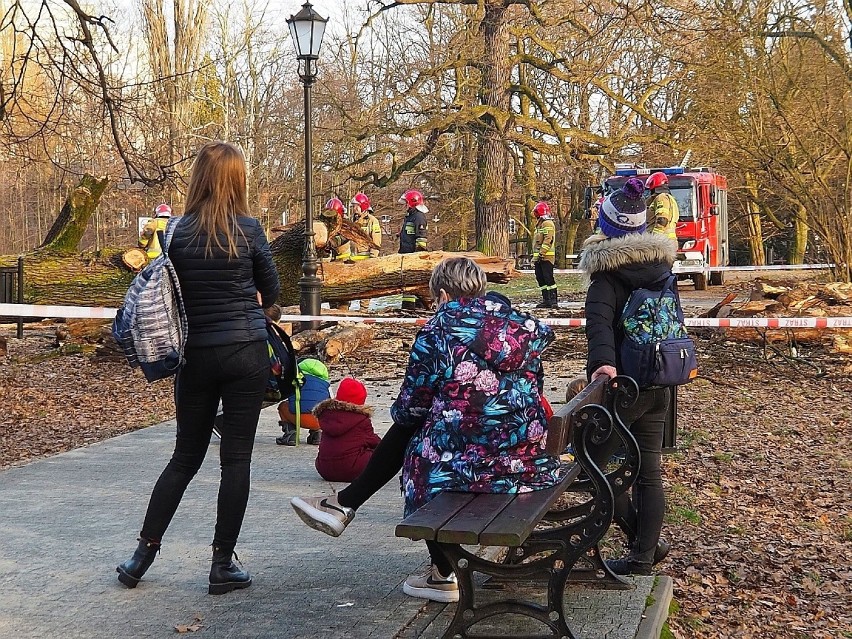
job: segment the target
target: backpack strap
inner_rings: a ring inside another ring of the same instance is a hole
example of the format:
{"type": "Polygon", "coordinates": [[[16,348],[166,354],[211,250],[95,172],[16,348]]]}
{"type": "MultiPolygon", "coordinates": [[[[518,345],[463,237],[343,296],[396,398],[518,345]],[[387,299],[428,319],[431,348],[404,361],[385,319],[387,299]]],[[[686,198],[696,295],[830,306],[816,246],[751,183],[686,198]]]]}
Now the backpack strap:
{"type": "Polygon", "coordinates": [[[165,232],[157,230],[157,234],[161,249],[161,252],[165,255],[167,255],[169,246],[176,229],[182,218],[169,218],[165,232]]]}

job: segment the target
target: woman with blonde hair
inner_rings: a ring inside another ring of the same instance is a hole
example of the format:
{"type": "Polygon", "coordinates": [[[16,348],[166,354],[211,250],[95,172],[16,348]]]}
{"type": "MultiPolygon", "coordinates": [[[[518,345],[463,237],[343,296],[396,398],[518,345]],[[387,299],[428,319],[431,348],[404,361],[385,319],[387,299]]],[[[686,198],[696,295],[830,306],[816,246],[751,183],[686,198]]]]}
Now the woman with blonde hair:
{"type": "Polygon", "coordinates": [[[221,473],[208,593],[220,594],[251,585],[251,575],[234,564],[232,558],[248,501],[252,448],[269,372],[264,309],[275,304],[281,286],[265,234],[257,219],[250,217],[246,191],[246,164],[240,148],[224,142],[212,142],[200,149],[192,170],[185,209],[167,249],[179,278],[189,326],[184,364],[175,379],[177,433],[174,454],[153,489],[137,547],[132,557],[117,567],[119,582],[134,589],[154,560],[163,537],[187,487],[199,469],[208,448],[219,403],[223,411],[220,452],[221,473]]]}
{"type": "MultiPolygon", "coordinates": [[[[433,271],[429,286],[438,310],[416,336],[400,392],[390,411],[394,423],[378,445],[364,470],[353,483],[333,496],[291,499],[292,506],[307,525],[332,536],[339,536],[353,519],[357,509],[401,470],[406,517],[445,490],[484,493],[514,493],[550,488],[560,480],[559,460],[547,453],[541,353],[555,338],[551,329],[532,316],[513,309],[505,296],[486,292],[486,276],[480,266],[467,257],[451,257],[440,262],[433,271]]],[[[426,541],[432,563],[426,572],[408,577],[402,588],[407,595],[445,603],[459,600],[458,586],[451,564],[434,541],[426,541]]]]}

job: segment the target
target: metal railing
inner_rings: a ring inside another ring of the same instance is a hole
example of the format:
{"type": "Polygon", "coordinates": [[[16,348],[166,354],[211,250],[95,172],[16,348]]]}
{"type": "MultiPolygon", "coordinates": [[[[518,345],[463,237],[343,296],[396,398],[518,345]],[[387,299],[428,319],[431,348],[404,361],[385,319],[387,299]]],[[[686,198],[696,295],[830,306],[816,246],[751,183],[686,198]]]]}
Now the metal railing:
{"type": "MultiPolygon", "coordinates": [[[[24,300],[24,258],[19,256],[16,267],[0,267],[0,303],[15,304],[23,304],[24,300]]],[[[23,317],[18,315],[16,337],[20,339],[23,337],[23,317]]]]}

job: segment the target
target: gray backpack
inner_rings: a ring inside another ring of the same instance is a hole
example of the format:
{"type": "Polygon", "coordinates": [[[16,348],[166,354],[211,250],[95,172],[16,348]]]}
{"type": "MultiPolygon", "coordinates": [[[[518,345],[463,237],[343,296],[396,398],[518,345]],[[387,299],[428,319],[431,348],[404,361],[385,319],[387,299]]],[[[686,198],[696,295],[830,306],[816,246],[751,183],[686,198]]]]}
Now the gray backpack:
{"type": "Polygon", "coordinates": [[[151,261],[134,279],[116,316],[112,328],[113,336],[122,348],[131,366],[140,367],[147,380],[151,382],[174,375],[184,363],[184,352],[188,328],[186,314],[176,271],[168,256],[168,249],[177,226],[182,218],[171,218],[168,223],[165,232],[157,232],[162,253],[151,261]]]}

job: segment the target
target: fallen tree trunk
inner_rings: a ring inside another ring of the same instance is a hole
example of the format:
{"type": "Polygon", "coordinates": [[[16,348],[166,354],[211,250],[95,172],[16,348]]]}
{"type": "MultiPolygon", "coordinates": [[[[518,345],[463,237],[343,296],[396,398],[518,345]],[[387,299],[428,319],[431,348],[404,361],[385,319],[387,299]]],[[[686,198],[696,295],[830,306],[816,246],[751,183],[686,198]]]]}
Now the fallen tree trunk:
{"type": "MultiPolygon", "coordinates": [[[[44,247],[24,256],[24,294],[26,303],[89,306],[119,306],[134,275],[122,262],[123,248],[114,248],[86,254],[69,254],[69,246],[81,235],[79,226],[89,219],[84,215],[62,214],[63,225],[54,225],[49,235],[56,241],[45,242],[44,247]]],[[[476,253],[423,252],[404,255],[391,255],[347,264],[340,262],[321,262],[318,275],[323,281],[321,299],[332,304],[410,291],[428,299],[428,282],[433,268],[443,258],[452,255],[466,255],[477,261],[485,270],[489,281],[503,283],[515,276],[512,260],[486,256],[476,253]]],[[[281,293],[278,300],[281,305],[297,305],[300,299],[299,280],[302,275],[302,257],[304,246],[304,222],[281,228],[281,234],[270,244],[281,282],[281,293]]],[[[65,207],[75,211],[76,201],[89,212],[96,203],[92,198],[103,192],[80,186],[70,195],[65,207]],[[89,192],[92,197],[81,197],[89,192]]],[[[361,233],[351,222],[346,222],[329,231],[351,238],[361,233]]],[[[0,266],[14,266],[18,256],[0,256],[0,266]]]]}

